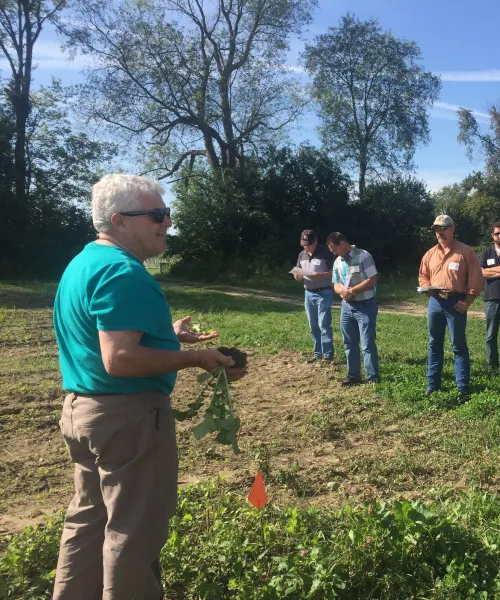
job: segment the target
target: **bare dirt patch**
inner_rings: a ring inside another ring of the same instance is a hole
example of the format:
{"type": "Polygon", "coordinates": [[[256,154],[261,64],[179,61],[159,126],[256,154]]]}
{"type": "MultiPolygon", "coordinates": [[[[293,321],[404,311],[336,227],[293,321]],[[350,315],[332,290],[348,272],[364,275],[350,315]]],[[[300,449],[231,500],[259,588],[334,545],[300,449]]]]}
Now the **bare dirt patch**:
{"type": "MultiPolygon", "coordinates": [[[[344,368],[327,363],[305,364],[304,356],[298,353],[289,353],[268,357],[256,356],[249,352],[250,374],[233,386],[235,407],[243,422],[239,442],[241,454],[235,457],[230,447],[221,446],[206,438],[196,443],[190,432],[191,423],[178,423],[181,485],[216,476],[224,477],[231,488],[246,496],[258,468],[263,471],[270,498],[277,503],[308,503],[330,505],[359,502],[369,498],[431,498],[440,488],[459,489],[473,482],[473,464],[469,472],[459,454],[445,451],[439,442],[439,435],[443,430],[439,415],[426,414],[424,419],[402,418],[397,420],[387,401],[377,396],[372,386],[365,385],[346,390],[341,388],[337,380],[344,368]]],[[[28,524],[41,520],[41,516],[66,507],[72,495],[72,470],[58,427],[58,423],[63,393],[53,394],[60,381],[55,373],[42,378],[29,383],[30,394],[24,397],[16,390],[7,391],[0,399],[0,508],[3,515],[0,521],[0,533],[15,531],[28,524]],[[44,389],[50,390],[50,394],[42,395],[44,389]]],[[[197,396],[196,372],[181,371],[173,399],[174,406],[183,408],[197,396]]]]}

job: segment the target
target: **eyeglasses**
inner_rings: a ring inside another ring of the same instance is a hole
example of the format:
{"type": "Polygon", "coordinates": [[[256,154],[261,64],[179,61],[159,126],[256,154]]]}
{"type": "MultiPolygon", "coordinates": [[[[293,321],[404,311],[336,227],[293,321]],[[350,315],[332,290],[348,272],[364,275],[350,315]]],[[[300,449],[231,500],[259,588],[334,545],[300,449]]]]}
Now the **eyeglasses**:
{"type": "Polygon", "coordinates": [[[118,213],[124,216],[131,216],[129,217],[144,215],[151,215],[151,218],[154,223],[161,223],[164,221],[165,217],[170,218],[170,207],[166,207],[164,208],[158,208],[150,210],[140,211],[134,211],[124,212],[118,213]]]}
{"type": "Polygon", "coordinates": [[[433,226],[433,231],[437,231],[442,232],[446,231],[450,226],[435,226],[434,228],[433,226]]]}

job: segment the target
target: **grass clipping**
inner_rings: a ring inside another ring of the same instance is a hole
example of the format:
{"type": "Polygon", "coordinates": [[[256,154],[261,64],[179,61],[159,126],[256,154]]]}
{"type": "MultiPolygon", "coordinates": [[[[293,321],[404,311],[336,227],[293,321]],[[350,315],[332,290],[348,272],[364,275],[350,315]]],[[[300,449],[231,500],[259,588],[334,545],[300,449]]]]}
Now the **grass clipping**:
{"type": "MultiPolygon", "coordinates": [[[[201,422],[191,429],[196,441],[209,434],[217,432],[215,441],[224,445],[231,445],[235,454],[239,454],[238,438],[241,422],[239,418],[234,415],[230,381],[228,380],[225,368],[220,367],[209,373],[204,373],[198,376],[197,381],[205,385],[202,389],[194,402],[189,404],[186,411],[173,410],[174,417],[179,421],[195,418],[203,406],[210,400],[201,422]]],[[[221,347],[217,350],[227,356],[231,356],[235,362],[235,367],[242,368],[246,365],[247,355],[236,348],[221,347]]]]}

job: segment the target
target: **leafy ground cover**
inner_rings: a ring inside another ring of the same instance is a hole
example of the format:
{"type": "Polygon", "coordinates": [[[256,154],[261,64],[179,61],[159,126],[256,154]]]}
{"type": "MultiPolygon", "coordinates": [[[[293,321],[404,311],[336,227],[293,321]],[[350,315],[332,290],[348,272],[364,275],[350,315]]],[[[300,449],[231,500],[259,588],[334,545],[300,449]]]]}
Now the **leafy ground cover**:
{"type": "MultiPolygon", "coordinates": [[[[477,493],[463,494],[459,500],[432,507],[416,502],[381,503],[374,500],[357,507],[346,506],[340,510],[268,506],[258,513],[219,481],[211,484],[200,484],[181,491],[177,516],[172,520],[170,537],[162,552],[161,561],[167,584],[167,597],[173,599],[199,599],[278,600],[282,598],[325,600],[337,598],[399,600],[403,598],[480,599],[496,598],[500,592],[497,549],[499,542],[500,506],[494,497],[477,493]]],[[[62,522],[61,514],[43,527],[29,528],[11,539],[0,564],[4,598],[40,599],[49,597],[62,522]]]]}
{"type": "MultiPolygon", "coordinates": [[[[234,404],[242,425],[238,457],[209,438],[194,442],[190,423],[178,423],[181,485],[198,484],[186,490],[163,558],[172,597],[185,598],[411,598],[495,598],[498,592],[498,505],[500,420],[498,416],[500,380],[487,373],[484,362],[484,321],[471,318],[468,328],[473,365],[473,398],[467,406],[456,407],[451,353],[447,352],[443,391],[425,400],[426,317],[380,314],[378,335],[383,384],[344,390],[337,383],[345,374],[336,308],[333,316],[338,365],[305,365],[311,346],[303,307],[248,297],[234,297],[203,289],[165,286],[176,318],[190,314],[203,328],[218,328],[222,337],[212,345],[238,346],[249,354],[250,376],[234,385],[234,404]],[[244,503],[257,468],[262,470],[271,504],[261,518],[244,503]],[[215,488],[202,483],[220,477],[215,488]]],[[[3,533],[15,532],[68,504],[72,488],[72,471],[57,426],[62,398],[51,319],[51,305],[56,285],[0,286],[0,508],[3,533]]],[[[48,597],[60,524],[56,518],[52,526],[17,534],[1,561],[6,597],[28,600],[48,597]]],[[[181,372],[173,404],[184,410],[197,396],[196,373],[181,372]]]]}

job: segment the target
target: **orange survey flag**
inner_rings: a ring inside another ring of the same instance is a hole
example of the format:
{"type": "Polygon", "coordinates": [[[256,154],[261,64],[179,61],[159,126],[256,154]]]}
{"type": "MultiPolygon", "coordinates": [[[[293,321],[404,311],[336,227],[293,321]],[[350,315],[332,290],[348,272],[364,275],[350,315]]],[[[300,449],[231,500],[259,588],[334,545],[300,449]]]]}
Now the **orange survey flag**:
{"type": "Polygon", "coordinates": [[[265,505],[268,501],[262,476],[260,468],[257,473],[252,487],[250,493],[248,497],[248,501],[255,507],[259,510],[265,505]]]}

